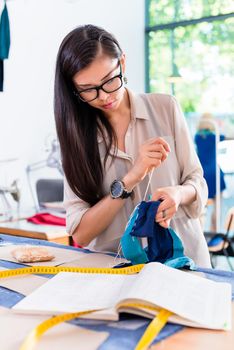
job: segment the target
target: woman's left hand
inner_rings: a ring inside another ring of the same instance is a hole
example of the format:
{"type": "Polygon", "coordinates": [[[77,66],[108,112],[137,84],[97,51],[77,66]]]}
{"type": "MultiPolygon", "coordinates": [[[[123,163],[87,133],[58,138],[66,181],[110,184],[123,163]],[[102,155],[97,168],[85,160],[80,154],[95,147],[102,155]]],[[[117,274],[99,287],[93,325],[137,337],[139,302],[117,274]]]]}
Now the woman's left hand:
{"type": "Polygon", "coordinates": [[[182,197],[181,190],[181,186],[172,186],[168,187],[165,187],[157,189],[152,196],[152,200],[154,201],[161,200],[161,204],[159,205],[157,213],[155,219],[155,221],[159,223],[162,227],[167,228],[169,227],[171,219],[176,212],[181,202],[182,197]]]}

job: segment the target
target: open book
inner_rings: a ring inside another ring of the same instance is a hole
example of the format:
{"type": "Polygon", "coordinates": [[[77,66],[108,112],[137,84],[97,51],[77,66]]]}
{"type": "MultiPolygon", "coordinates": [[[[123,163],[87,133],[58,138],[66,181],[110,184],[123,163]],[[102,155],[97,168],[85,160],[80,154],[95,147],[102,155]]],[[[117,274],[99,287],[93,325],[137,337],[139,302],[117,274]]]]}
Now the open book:
{"type": "Polygon", "coordinates": [[[13,309],[18,312],[56,314],[67,312],[75,312],[93,309],[102,310],[87,316],[91,318],[113,320],[118,320],[119,313],[123,311],[140,315],[151,318],[155,317],[155,310],[128,306],[129,303],[137,303],[166,309],[174,313],[169,320],[176,323],[196,327],[227,330],[231,328],[231,284],[215,282],[193,274],[172,268],[159,263],[153,262],[145,265],[139,274],[131,275],[97,274],[90,274],[63,272],[58,274],[15,305],[13,309]]]}

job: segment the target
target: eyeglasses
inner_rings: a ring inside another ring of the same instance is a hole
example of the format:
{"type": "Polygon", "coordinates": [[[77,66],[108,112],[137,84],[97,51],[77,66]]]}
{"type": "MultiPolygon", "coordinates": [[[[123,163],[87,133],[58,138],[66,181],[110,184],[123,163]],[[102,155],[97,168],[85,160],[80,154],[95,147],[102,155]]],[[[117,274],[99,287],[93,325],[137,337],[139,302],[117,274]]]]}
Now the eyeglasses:
{"type": "Polygon", "coordinates": [[[99,90],[102,90],[107,93],[111,93],[116,91],[121,88],[123,84],[123,80],[121,64],[119,64],[120,69],[120,73],[117,75],[109,79],[102,84],[98,86],[90,88],[80,91],[76,91],[75,94],[84,102],[90,102],[94,100],[99,97],[99,90]]]}

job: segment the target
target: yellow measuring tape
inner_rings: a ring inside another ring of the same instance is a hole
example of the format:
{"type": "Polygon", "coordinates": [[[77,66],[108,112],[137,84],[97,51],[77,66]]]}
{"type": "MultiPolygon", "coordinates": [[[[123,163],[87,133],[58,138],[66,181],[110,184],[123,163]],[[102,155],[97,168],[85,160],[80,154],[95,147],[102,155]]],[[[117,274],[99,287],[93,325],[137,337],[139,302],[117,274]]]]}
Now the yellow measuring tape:
{"type": "MultiPolygon", "coordinates": [[[[143,268],[144,264],[141,264],[123,268],[107,268],[85,267],[67,267],[35,266],[16,269],[0,271],[0,278],[7,278],[27,274],[56,274],[60,272],[96,273],[111,274],[134,274],[139,272],[143,268]]],[[[52,317],[43,322],[33,329],[25,339],[19,350],[32,350],[45,332],[49,329],[60,323],[95,312],[99,310],[88,310],[83,312],[71,313],[67,313],[52,317]]],[[[149,325],[134,350],[146,350],[151,343],[155,338],[166,323],[167,323],[168,319],[172,313],[164,309],[162,309],[149,325]]],[[[138,303],[125,303],[121,306],[150,309],[158,313],[158,308],[138,303]]]]}
{"type": "Polygon", "coordinates": [[[66,267],[60,266],[56,267],[50,266],[34,266],[22,268],[7,270],[0,271],[0,278],[4,278],[16,276],[26,274],[56,274],[60,272],[74,272],[79,273],[102,274],[134,274],[140,272],[140,271],[144,266],[144,264],[138,264],[140,265],[136,265],[123,268],[108,268],[86,267],[66,267]]]}

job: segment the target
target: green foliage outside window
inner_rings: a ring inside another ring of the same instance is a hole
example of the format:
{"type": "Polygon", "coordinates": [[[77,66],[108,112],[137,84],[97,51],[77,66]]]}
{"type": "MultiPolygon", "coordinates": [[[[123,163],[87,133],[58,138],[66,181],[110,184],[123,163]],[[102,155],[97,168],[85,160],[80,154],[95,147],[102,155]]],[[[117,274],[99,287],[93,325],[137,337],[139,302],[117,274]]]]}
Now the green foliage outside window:
{"type": "Polygon", "coordinates": [[[149,23],[147,24],[149,51],[148,63],[149,69],[149,90],[153,92],[174,93],[180,102],[184,111],[187,113],[194,112],[198,114],[207,111],[216,114],[229,114],[230,116],[234,114],[234,100],[233,96],[234,88],[234,4],[233,0],[160,0],[156,1],[152,0],[148,1],[149,11],[148,15],[149,23]],[[180,82],[172,84],[168,82],[168,78],[173,72],[173,64],[177,64],[176,65],[182,78],[180,82]],[[196,23],[189,20],[200,19],[203,17],[216,16],[229,13],[229,16],[200,20],[196,23]],[[150,26],[157,26],[165,23],[165,28],[153,28],[150,31],[150,26]],[[176,23],[182,21],[188,21],[177,26],[176,23]],[[174,23],[172,26],[167,24],[174,23]]]}
{"type": "Polygon", "coordinates": [[[188,20],[211,16],[216,16],[222,14],[226,14],[230,13],[234,11],[234,4],[233,0],[152,0],[148,1],[149,5],[149,26],[170,23],[176,21],[188,20]]]}

